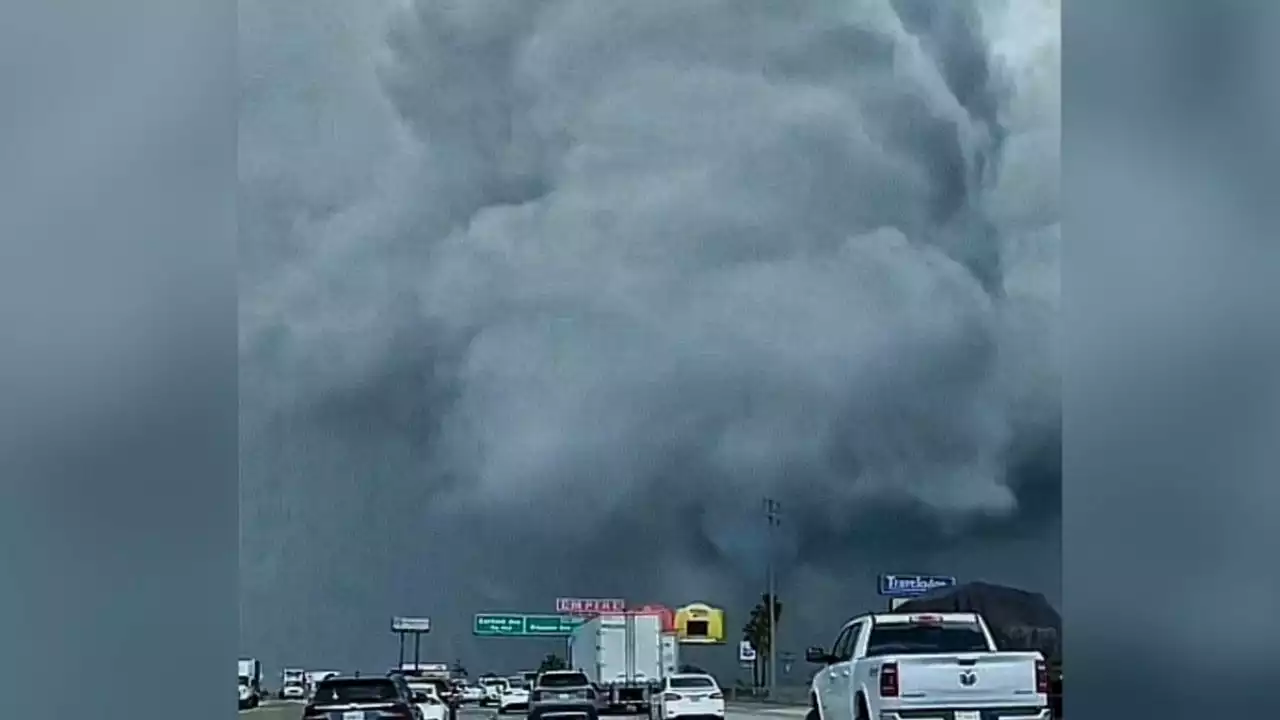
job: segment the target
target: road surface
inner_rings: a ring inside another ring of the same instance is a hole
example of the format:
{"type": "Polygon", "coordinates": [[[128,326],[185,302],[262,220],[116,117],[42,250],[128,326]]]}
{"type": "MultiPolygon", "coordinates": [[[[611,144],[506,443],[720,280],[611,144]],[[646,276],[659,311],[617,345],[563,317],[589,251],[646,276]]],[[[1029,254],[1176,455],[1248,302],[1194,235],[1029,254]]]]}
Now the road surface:
{"type": "MultiPolygon", "coordinates": [[[[790,718],[798,720],[804,716],[806,709],[799,707],[772,707],[732,704],[726,707],[726,720],[786,720],[790,718]]],[[[282,701],[272,701],[256,709],[240,711],[240,720],[300,720],[303,703],[282,701]]],[[[458,715],[458,720],[496,720],[496,718],[509,718],[513,720],[520,720],[521,716],[516,714],[499,716],[490,708],[482,709],[469,707],[461,710],[458,715]]],[[[601,719],[614,718],[621,720],[638,720],[646,716],[605,716],[601,719]]]]}

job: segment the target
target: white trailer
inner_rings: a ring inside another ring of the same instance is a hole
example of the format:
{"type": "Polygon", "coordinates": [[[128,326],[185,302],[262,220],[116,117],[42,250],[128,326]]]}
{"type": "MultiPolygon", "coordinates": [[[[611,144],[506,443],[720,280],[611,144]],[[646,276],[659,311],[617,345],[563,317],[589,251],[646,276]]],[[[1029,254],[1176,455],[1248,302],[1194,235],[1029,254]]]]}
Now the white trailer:
{"type": "Polygon", "coordinates": [[[608,710],[627,712],[648,712],[651,696],[667,673],[667,656],[672,655],[665,645],[661,619],[658,615],[602,614],[587,621],[575,629],[569,640],[570,665],[584,672],[601,694],[603,707],[608,710]]]}
{"type": "Polygon", "coordinates": [[[304,681],[308,697],[310,697],[314,692],[316,685],[323,681],[341,674],[337,671],[331,670],[312,670],[304,672],[304,681]]]}

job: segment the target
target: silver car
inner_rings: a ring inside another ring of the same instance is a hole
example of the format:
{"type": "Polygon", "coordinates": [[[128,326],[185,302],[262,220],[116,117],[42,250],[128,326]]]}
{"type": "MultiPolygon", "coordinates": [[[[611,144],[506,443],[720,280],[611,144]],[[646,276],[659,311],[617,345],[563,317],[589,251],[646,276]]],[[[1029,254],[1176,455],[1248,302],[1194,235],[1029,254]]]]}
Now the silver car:
{"type": "Polygon", "coordinates": [[[528,720],[598,720],[599,713],[596,693],[586,675],[580,671],[566,670],[544,672],[539,675],[530,697],[528,720]]]}

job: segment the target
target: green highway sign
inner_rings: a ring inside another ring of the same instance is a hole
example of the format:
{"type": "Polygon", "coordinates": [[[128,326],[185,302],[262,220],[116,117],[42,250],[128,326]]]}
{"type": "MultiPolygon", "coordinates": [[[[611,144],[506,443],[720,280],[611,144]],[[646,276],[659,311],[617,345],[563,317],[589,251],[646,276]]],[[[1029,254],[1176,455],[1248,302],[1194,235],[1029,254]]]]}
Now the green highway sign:
{"type": "Polygon", "coordinates": [[[562,615],[534,614],[509,614],[490,613],[474,615],[473,634],[477,636],[500,637],[567,636],[579,625],[585,622],[585,618],[562,615]]]}

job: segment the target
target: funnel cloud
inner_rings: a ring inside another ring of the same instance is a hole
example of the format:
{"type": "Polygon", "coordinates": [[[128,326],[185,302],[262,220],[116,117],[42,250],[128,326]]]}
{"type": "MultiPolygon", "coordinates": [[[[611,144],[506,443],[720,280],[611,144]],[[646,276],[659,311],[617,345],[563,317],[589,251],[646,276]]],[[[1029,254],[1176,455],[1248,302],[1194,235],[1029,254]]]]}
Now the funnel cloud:
{"type": "MultiPolygon", "coordinates": [[[[785,650],[827,640],[834,622],[873,606],[877,572],[932,572],[1020,585],[1058,598],[1061,454],[1058,352],[1059,19],[1057,3],[1026,0],[805,2],[548,0],[544,2],[320,1],[298,5],[241,2],[243,106],[241,126],[242,647],[273,665],[385,669],[397,656],[390,615],[431,615],[436,628],[423,644],[424,659],[461,659],[473,670],[517,670],[558,647],[553,641],[483,641],[470,637],[470,614],[485,611],[549,612],[556,595],[624,597],[636,602],[709,602],[727,607],[734,631],[760,591],[767,548],[761,498],[780,500],[784,517],[773,544],[788,615],[779,628],[785,650]]],[[[733,649],[697,649],[695,659],[711,669],[733,667],[733,649]]]]}

